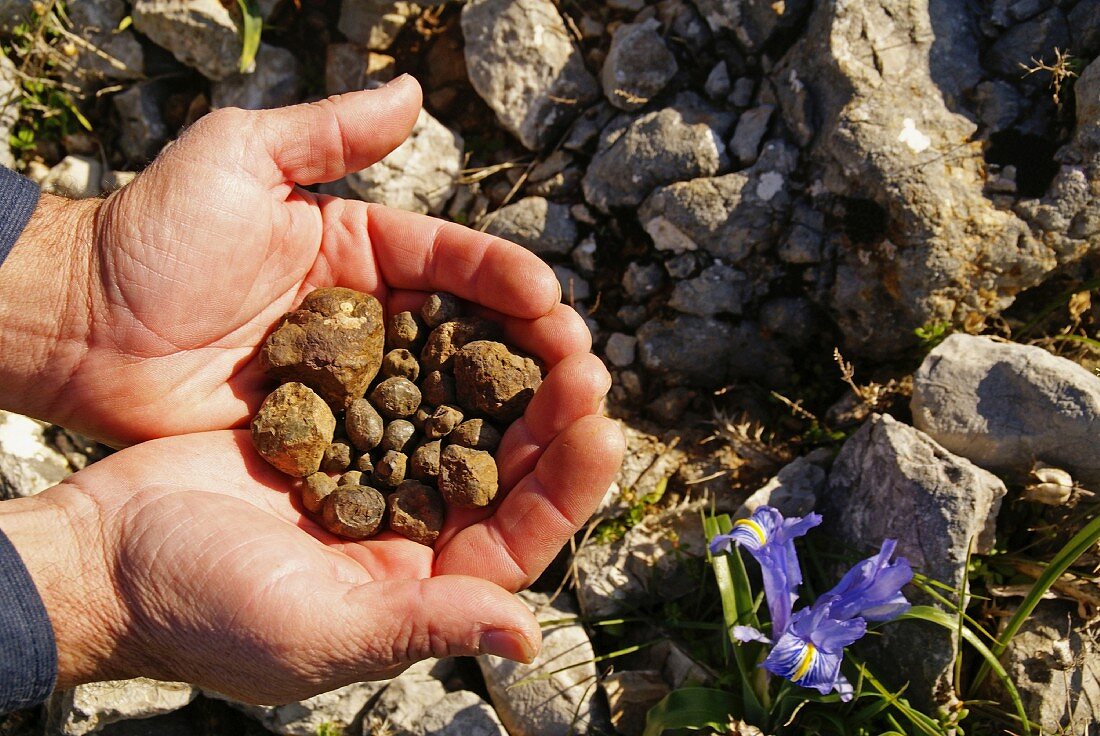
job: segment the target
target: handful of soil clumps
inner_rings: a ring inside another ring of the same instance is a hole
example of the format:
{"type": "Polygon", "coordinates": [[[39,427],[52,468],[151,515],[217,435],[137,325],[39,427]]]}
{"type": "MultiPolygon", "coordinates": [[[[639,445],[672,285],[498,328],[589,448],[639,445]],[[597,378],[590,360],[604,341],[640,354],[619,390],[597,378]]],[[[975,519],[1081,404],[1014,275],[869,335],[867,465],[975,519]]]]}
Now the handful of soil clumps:
{"type": "Polygon", "coordinates": [[[431,546],[441,531],[447,507],[475,508],[489,505],[499,491],[495,452],[507,425],[521,416],[543,377],[538,363],[503,344],[498,324],[475,317],[462,317],[460,302],[451,294],[431,294],[418,316],[410,312],[395,314],[384,324],[382,306],[372,295],[333,286],[312,291],[298,309],[285,315],[265,342],[260,357],[266,372],[281,383],[265,400],[251,423],[252,442],[262,458],[281,471],[301,479],[301,504],[330,532],[351,539],[366,539],[387,528],[419,543],[431,546]]]}

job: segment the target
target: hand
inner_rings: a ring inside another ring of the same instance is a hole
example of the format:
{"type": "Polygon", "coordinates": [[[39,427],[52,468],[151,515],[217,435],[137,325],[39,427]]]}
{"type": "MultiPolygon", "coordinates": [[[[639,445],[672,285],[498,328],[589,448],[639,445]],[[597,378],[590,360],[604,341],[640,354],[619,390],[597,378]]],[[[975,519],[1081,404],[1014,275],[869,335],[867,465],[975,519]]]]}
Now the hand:
{"type": "MultiPolygon", "coordinates": [[[[371,204],[311,194],[298,186],[333,180],[380,160],[408,136],[420,108],[420,90],[412,77],[402,77],[387,87],[271,111],[219,110],[196,122],[130,185],[103,201],[71,202],[47,196],[0,273],[0,406],[50,420],[120,446],[154,438],[244,425],[271,386],[252,359],[276,320],[316,287],[338,285],[373,293],[390,313],[417,308],[427,291],[446,290],[496,313],[513,344],[541,358],[548,367],[591,348],[590,336],[580,317],[563,304],[552,270],[524,248],[460,226],[371,204]]],[[[600,384],[607,372],[594,360],[587,385],[600,384]]]]}
{"type": "Polygon", "coordinates": [[[495,510],[478,518],[452,513],[435,551],[388,532],[364,543],[334,538],[300,512],[288,478],[269,467],[254,453],[246,431],[221,431],[153,441],[121,451],[38,496],[0,504],[0,524],[30,569],[55,629],[59,654],[59,690],[89,681],[143,676],[194,683],[250,702],[277,703],[300,699],[356,681],[392,677],[416,660],[432,656],[492,654],[529,662],[539,647],[540,629],[525,605],[509,593],[537,575],[594,508],[614,475],[614,464],[583,463],[584,453],[615,458],[622,453],[621,435],[607,432],[606,419],[591,417],[571,422],[554,395],[568,387],[570,366],[563,364],[551,373],[524,420],[512,428],[502,445],[501,464],[511,490],[495,510]],[[530,463],[529,439],[556,434],[536,463],[530,463]]]}

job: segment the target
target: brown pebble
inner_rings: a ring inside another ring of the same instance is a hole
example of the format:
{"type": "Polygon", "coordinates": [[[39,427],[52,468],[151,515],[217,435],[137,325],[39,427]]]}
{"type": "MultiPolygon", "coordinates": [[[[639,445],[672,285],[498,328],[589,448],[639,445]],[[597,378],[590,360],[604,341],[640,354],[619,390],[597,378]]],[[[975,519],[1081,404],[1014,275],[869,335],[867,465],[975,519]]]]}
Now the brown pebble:
{"type": "Polygon", "coordinates": [[[424,481],[435,481],[439,474],[441,448],[441,442],[437,440],[422,444],[414,451],[410,459],[409,473],[414,478],[424,481]]]}
{"type": "Polygon", "coordinates": [[[421,393],[414,383],[403,377],[393,377],[385,380],[378,384],[370,395],[370,401],[384,417],[391,419],[405,418],[414,414],[421,402],[421,393]]]}
{"type": "Polygon", "coordinates": [[[345,288],[329,287],[316,289],[307,295],[298,309],[285,315],[264,344],[260,354],[261,363],[270,375],[284,382],[300,382],[312,388],[337,411],[343,410],[351,401],[362,396],[378,372],[382,357],[385,331],[381,303],[371,295],[345,288]]]}
{"type": "Polygon", "coordinates": [[[442,497],[436,489],[416,481],[404,481],[393,494],[387,498],[389,528],[413,541],[430,547],[438,537],[443,525],[445,510],[442,497]]]}
{"type": "Polygon", "coordinates": [[[406,455],[400,452],[391,450],[386,452],[375,465],[373,478],[379,483],[390,488],[398,486],[406,478],[408,459],[406,455]]]}
{"type": "Polygon", "coordinates": [[[421,405],[409,420],[417,431],[423,431],[426,423],[431,416],[434,410],[430,405],[422,403],[421,405]]]}
{"type": "Polygon", "coordinates": [[[389,320],[386,336],[386,344],[389,349],[402,349],[411,350],[417,346],[417,342],[424,332],[419,320],[412,312],[406,311],[392,315],[389,320]]]}
{"type": "Polygon", "coordinates": [[[421,388],[424,401],[433,406],[438,406],[446,404],[454,404],[456,399],[455,388],[453,377],[440,371],[436,370],[427,373],[421,383],[421,388]]]}
{"type": "Polygon", "coordinates": [[[454,357],[454,365],[456,388],[460,405],[502,422],[511,422],[521,416],[542,379],[538,365],[531,359],[511,352],[504,344],[494,341],[480,340],[465,344],[454,357]]]}
{"type": "Polygon", "coordinates": [[[326,449],[322,461],[320,469],[325,472],[334,473],[340,473],[347,469],[351,463],[351,449],[348,444],[341,442],[333,442],[326,449]]]}
{"type": "Polygon", "coordinates": [[[409,350],[402,348],[392,350],[383,357],[380,374],[385,377],[394,377],[399,376],[404,377],[411,381],[416,381],[419,375],[419,363],[409,350]]]}
{"type": "Polygon", "coordinates": [[[459,300],[453,295],[442,292],[438,292],[430,295],[421,308],[421,316],[428,327],[433,328],[447,321],[455,319],[460,315],[461,307],[459,300]]]}
{"type": "Polygon", "coordinates": [[[495,461],[490,453],[450,444],[441,453],[438,483],[440,491],[447,502],[453,506],[465,508],[475,508],[487,506],[495,497],[498,487],[498,473],[495,461]]]}
{"type": "Polygon", "coordinates": [[[456,428],[463,420],[463,414],[457,407],[443,405],[437,408],[426,422],[424,428],[425,436],[431,439],[438,439],[446,436],[456,428]]]}
{"type": "Polygon", "coordinates": [[[382,438],[384,427],[383,419],[367,399],[360,398],[350,404],[345,421],[345,426],[348,437],[357,450],[364,452],[368,452],[377,446],[382,438]]]}
{"type": "Polygon", "coordinates": [[[373,473],[374,466],[369,454],[365,453],[355,460],[355,466],[356,470],[368,475],[373,473]]]}
{"type": "Polygon", "coordinates": [[[269,463],[284,473],[297,477],[305,477],[318,471],[326,450],[331,443],[336,424],[335,418],[327,403],[316,393],[301,383],[291,382],[280,386],[266,398],[251,423],[251,436],[255,449],[269,463]]]}
{"type": "Polygon", "coordinates": [[[344,472],[337,481],[337,486],[346,486],[361,485],[363,474],[363,472],[358,470],[344,472]]]}
{"type": "Polygon", "coordinates": [[[381,493],[372,487],[361,486],[339,486],[325,498],[322,507],[322,521],[325,528],[333,534],[352,539],[365,539],[375,534],[378,530],[384,517],[386,506],[385,499],[381,493]]]}
{"type": "Polygon", "coordinates": [[[447,439],[449,443],[474,449],[495,452],[501,441],[501,435],[499,431],[484,419],[474,418],[463,422],[451,432],[447,439]]]}
{"type": "Polygon", "coordinates": [[[305,477],[305,482],[301,490],[301,498],[303,506],[309,511],[315,513],[320,512],[324,498],[334,491],[337,485],[336,481],[330,476],[322,472],[318,472],[305,477]]]}
{"type": "Polygon", "coordinates": [[[426,371],[444,370],[450,366],[455,353],[468,343],[495,338],[500,333],[499,325],[477,317],[465,317],[442,323],[431,332],[421,353],[421,370],[426,371]]]}
{"type": "Polygon", "coordinates": [[[391,451],[404,452],[409,443],[415,434],[416,430],[412,423],[406,420],[395,420],[387,424],[379,448],[384,451],[391,451]]]}

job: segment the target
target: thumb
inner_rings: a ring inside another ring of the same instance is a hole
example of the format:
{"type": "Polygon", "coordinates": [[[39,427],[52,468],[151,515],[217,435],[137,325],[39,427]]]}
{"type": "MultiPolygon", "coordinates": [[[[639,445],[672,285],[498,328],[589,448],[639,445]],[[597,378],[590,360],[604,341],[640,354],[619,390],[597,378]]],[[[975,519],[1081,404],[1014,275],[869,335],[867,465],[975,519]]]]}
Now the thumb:
{"type": "Polygon", "coordinates": [[[355,587],[343,599],[346,603],[339,618],[346,646],[337,650],[342,661],[332,663],[335,668],[373,669],[407,665],[430,657],[494,655],[522,662],[532,662],[541,645],[541,631],[532,613],[520,599],[496,585],[475,577],[448,575],[424,579],[376,582],[355,587]]]}
{"type": "Polygon", "coordinates": [[[258,144],[262,145],[284,180],[302,185],[333,181],[368,166],[385,157],[408,137],[416,121],[422,102],[420,86],[412,76],[404,75],[382,87],[339,95],[315,102],[251,113],[258,144]]]}

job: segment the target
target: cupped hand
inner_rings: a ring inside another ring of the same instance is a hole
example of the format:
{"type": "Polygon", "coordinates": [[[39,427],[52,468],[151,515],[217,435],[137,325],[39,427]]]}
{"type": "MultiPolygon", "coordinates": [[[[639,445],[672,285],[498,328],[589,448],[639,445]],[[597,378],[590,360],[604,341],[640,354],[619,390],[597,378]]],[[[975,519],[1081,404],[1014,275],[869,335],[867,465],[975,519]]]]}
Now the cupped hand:
{"type": "MultiPolygon", "coordinates": [[[[272,469],[255,454],[246,431],[220,431],[152,441],[116,453],[37,497],[0,505],[0,525],[18,548],[38,586],[56,632],[62,689],[85,681],[143,676],[192,682],[251,702],[276,703],[299,699],[355,681],[390,677],[423,657],[487,653],[530,661],[540,644],[539,628],[526,607],[510,593],[536,576],[591,513],[615,471],[623,440],[609,420],[591,416],[571,419],[586,408],[537,406],[507,433],[501,461],[513,478],[504,500],[482,515],[452,514],[434,550],[389,533],[361,543],[334,538],[300,511],[292,480],[272,469]],[[555,438],[542,448],[538,437],[552,434],[555,438]]],[[[553,393],[582,366],[569,360],[550,373],[547,393],[553,393]]]]}
{"type": "MultiPolygon", "coordinates": [[[[272,325],[315,287],[337,285],[370,292],[382,301],[388,314],[417,307],[427,291],[445,290],[484,308],[503,322],[510,341],[552,367],[565,358],[591,349],[590,336],[580,317],[562,303],[552,270],[522,247],[457,225],[372,204],[312,194],[301,186],[331,181],[376,162],[405,140],[420,110],[420,89],[412,77],[403,77],[386,87],[271,111],[219,110],[201,119],[169,146],[135,181],[77,219],[92,228],[90,253],[65,258],[73,273],[58,298],[66,331],[41,361],[48,376],[17,388],[14,408],[84,432],[117,445],[194,432],[243,426],[270,387],[253,359],[272,325]]],[[[9,289],[8,308],[26,297],[29,310],[40,310],[42,298],[9,289]]],[[[17,246],[12,261],[35,256],[34,249],[17,246]]],[[[11,265],[9,280],[19,275],[20,265],[11,265]]]]}

